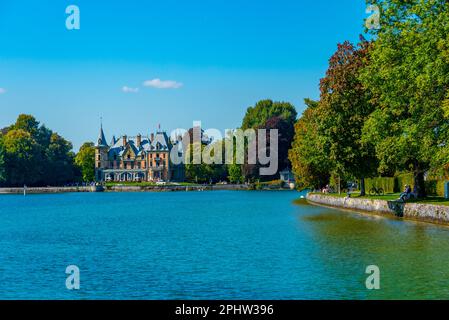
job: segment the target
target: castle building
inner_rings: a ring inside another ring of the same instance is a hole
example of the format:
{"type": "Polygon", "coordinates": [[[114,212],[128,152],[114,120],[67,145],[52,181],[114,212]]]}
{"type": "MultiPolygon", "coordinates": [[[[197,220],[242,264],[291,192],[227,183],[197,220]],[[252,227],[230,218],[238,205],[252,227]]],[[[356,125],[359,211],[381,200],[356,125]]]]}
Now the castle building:
{"type": "Polygon", "coordinates": [[[164,131],[159,131],[146,137],[139,134],[135,137],[129,137],[125,135],[117,139],[114,136],[108,146],[107,142],[101,125],[100,133],[95,148],[95,173],[97,181],[101,182],[114,181],[146,181],[150,182],[169,181],[182,181],[184,178],[184,169],[183,165],[174,165],[170,160],[170,153],[172,149],[179,141],[172,142],[164,131]]]}

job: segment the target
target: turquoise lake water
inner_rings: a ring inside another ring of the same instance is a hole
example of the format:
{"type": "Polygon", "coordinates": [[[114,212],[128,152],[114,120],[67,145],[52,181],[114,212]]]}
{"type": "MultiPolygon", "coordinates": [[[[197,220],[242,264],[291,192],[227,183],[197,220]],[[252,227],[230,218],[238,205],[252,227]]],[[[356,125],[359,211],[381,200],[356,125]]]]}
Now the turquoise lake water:
{"type": "Polygon", "coordinates": [[[0,196],[0,299],[407,299],[422,298],[449,299],[449,228],[428,224],[402,221],[293,203],[300,195],[296,192],[269,192],[218,191],[212,192],[136,193],[82,193],[20,196],[12,195],[0,196]],[[381,272],[381,290],[368,291],[365,286],[365,268],[370,265],[377,265],[381,272]],[[76,291],[67,291],[65,270],[68,265],[76,265],[80,268],[81,288],[76,291]]]}

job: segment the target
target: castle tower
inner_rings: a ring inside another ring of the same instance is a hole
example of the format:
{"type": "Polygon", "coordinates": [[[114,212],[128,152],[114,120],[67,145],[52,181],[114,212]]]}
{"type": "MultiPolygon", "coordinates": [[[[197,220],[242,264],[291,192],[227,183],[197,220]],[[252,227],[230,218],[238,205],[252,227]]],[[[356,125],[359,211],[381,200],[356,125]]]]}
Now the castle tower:
{"type": "Polygon", "coordinates": [[[106,139],[103,131],[102,124],[101,126],[99,136],[96,143],[95,148],[95,175],[97,180],[100,181],[104,181],[103,173],[102,172],[103,170],[108,168],[108,155],[109,147],[106,141],[106,139]]]}

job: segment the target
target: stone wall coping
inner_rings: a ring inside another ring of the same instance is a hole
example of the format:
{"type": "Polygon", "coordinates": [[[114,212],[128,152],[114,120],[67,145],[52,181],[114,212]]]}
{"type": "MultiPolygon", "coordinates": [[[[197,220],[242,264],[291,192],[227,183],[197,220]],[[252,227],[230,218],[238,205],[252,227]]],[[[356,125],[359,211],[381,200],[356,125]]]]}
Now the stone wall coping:
{"type": "Polygon", "coordinates": [[[449,206],[423,203],[402,203],[399,201],[391,201],[374,199],[358,198],[337,197],[330,195],[309,193],[306,198],[310,203],[332,207],[360,211],[381,215],[400,216],[407,219],[442,224],[449,224],[449,206]]]}

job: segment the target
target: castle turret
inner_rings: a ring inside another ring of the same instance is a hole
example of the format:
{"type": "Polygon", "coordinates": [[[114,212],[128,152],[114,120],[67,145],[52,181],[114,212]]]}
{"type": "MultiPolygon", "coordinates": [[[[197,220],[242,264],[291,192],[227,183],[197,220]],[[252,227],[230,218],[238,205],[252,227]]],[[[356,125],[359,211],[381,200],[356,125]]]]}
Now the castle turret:
{"type": "Polygon", "coordinates": [[[142,142],[141,135],[142,134],[139,134],[137,135],[136,146],[139,150],[141,146],[141,140],[142,142]]]}
{"type": "Polygon", "coordinates": [[[113,146],[116,144],[117,140],[115,136],[116,135],[113,135],[110,145],[113,146]]]}
{"type": "Polygon", "coordinates": [[[99,136],[97,140],[97,142],[95,146],[95,168],[96,176],[97,180],[103,180],[102,170],[107,168],[108,164],[108,155],[109,147],[106,141],[106,140],[103,129],[101,124],[101,126],[99,136]]]}

